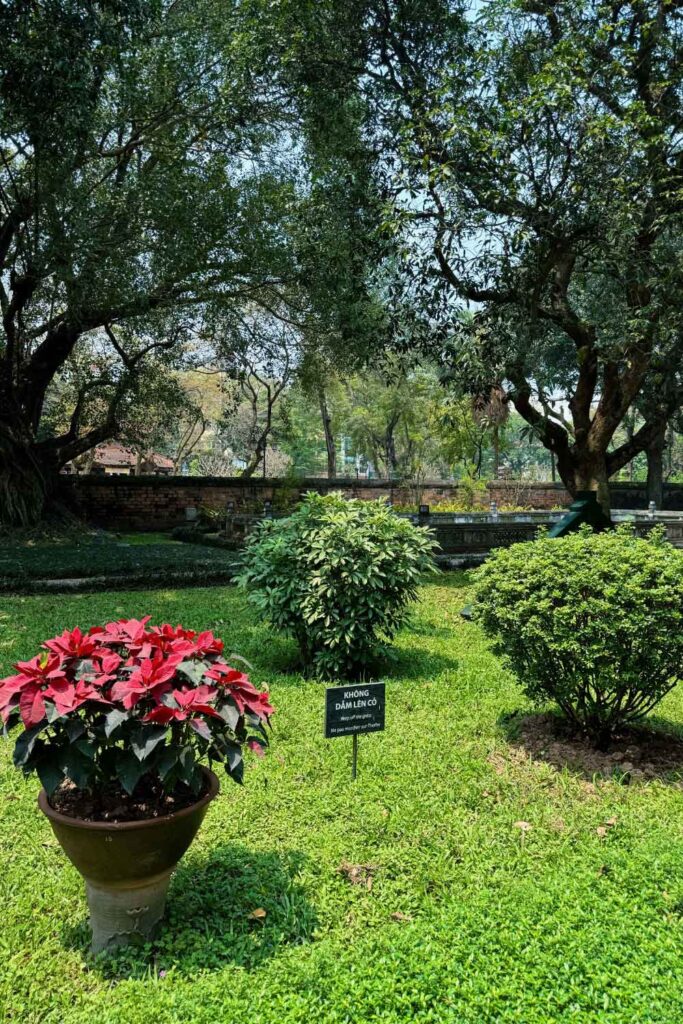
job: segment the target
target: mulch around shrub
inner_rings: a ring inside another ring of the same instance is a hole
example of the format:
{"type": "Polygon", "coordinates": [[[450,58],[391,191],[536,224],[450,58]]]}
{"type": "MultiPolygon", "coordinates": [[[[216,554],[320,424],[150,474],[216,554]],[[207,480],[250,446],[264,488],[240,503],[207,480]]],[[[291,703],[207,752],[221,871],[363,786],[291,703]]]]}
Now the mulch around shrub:
{"type": "Polygon", "coordinates": [[[570,734],[566,727],[556,715],[547,714],[530,714],[515,720],[510,742],[512,746],[524,751],[533,758],[550,764],[560,770],[566,768],[592,780],[595,775],[625,783],[649,781],[655,779],[683,784],[683,738],[644,727],[633,727],[615,736],[607,751],[597,750],[585,737],[570,734]]]}

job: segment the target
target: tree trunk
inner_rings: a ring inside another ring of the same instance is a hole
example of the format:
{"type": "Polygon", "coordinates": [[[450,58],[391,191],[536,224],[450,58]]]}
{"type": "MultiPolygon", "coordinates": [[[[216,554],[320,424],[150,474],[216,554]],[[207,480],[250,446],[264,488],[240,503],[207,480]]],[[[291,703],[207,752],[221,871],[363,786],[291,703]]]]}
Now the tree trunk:
{"type": "Polygon", "coordinates": [[[665,455],[664,482],[668,481],[674,473],[674,468],[675,429],[672,422],[670,422],[666,430],[665,451],[665,455]]]}
{"type": "Polygon", "coordinates": [[[493,475],[494,479],[498,479],[500,464],[500,447],[499,428],[497,424],[493,426],[492,435],[493,457],[493,475]]]}
{"type": "Polygon", "coordinates": [[[481,436],[478,442],[474,465],[475,471],[475,476],[478,480],[481,475],[481,471],[483,455],[483,439],[481,436]]]}
{"type": "Polygon", "coordinates": [[[653,466],[652,478],[661,477],[662,452],[667,423],[676,410],[675,405],[671,404],[645,420],[627,441],[609,451],[616,429],[621,425],[628,410],[622,411],[623,396],[612,380],[611,401],[606,401],[604,392],[592,420],[580,423],[573,433],[565,426],[541,415],[530,400],[531,390],[525,383],[519,390],[514,399],[515,408],[534,430],[546,448],[555,454],[560,478],[574,498],[581,491],[594,491],[605,515],[610,516],[609,477],[618,473],[638,454],[652,450],[653,466]]]}
{"type": "Polygon", "coordinates": [[[668,424],[664,423],[661,431],[652,441],[646,450],[647,464],[647,502],[654,502],[658,509],[662,509],[664,486],[663,482],[664,474],[664,450],[666,442],[666,428],[668,424]]]}
{"type": "Polygon", "coordinates": [[[394,425],[391,425],[386,432],[384,442],[385,459],[388,475],[389,479],[397,473],[398,465],[394,434],[394,425]]]}
{"type": "Polygon", "coordinates": [[[336,477],[336,451],[335,442],[332,430],[331,419],[327,405],[325,392],[323,388],[319,388],[319,401],[325,440],[327,459],[327,475],[330,480],[336,477]]]}
{"type": "Polygon", "coordinates": [[[252,477],[263,459],[263,476],[266,477],[266,455],[268,442],[268,438],[270,433],[272,420],[272,409],[270,406],[267,413],[267,418],[263,429],[256,443],[255,449],[247,465],[240,475],[243,478],[247,479],[252,477]]]}
{"type": "Polygon", "coordinates": [[[252,454],[246,467],[242,471],[240,475],[241,478],[248,479],[253,476],[260,463],[263,456],[264,449],[261,446],[260,441],[252,454]]]}
{"type": "MultiPolygon", "coordinates": [[[[635,412],[625,418],[626,437],[628,442],[632,441],[635,430],[635,412]]],[[[629,482],[633,482],[634,478],[634,461],[632,458],[628,465],[628,476],[629,482]]]]}
{"type": "Polygon", "coordinates": [[[8,424],[0,422],[0,526],[28,526],[39,520],[43,513],[51,481],[52,475],[36,454],[32,444],[20,435],[8,424]]]}
{"type": "Polygon", "coordinates": [[[610,517],[610,498],[606,454],[602,456],[587,452],[573,453],[573,457],[566,455],[558,459],[558,468],[560,477],[574,499],[581,492],[591,491],[596,492],[598,501],[606,515],[610,517]]]}

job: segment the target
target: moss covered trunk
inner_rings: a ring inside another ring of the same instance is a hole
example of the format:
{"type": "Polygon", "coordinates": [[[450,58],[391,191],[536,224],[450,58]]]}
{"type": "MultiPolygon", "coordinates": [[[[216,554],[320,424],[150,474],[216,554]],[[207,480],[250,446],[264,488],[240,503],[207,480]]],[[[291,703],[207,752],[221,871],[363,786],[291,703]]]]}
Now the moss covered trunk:
{"type": "Polygon", "coordinates": [[[587,451],[574,452],[558,457],[557,463],[560,476],[573,498],[583,491],[591,491],[596,492],[598,501],[606,515],[610,516],[611,506],[606,452],[601,454],[587,451]]]}
{"type": "Polygon", "coordinates": [[[52,473],[40,459],[31,440],[24,436],[9,424],[0,421],[0,526],[26,526],[34,523],[41,518],[52,481],[52,473]]]}

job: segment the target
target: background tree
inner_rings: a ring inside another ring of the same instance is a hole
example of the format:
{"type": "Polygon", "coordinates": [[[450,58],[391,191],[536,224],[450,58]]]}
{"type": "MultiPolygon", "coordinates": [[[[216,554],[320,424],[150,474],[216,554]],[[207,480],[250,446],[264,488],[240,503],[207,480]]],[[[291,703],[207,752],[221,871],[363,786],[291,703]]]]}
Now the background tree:
{"type": "Polygon", "coordinates": [[[391,359],[379,369],[370,369],[348,380],[349,408],[347,429],[356,449],[367,454],[376,472],[389,478],[398,478],[400,470],[397,437],[402,416],[411,400],[410,388],[405,370],[398,359],[391,359]]]}
{"type": "MultiPolygon", "coordinates": [[[[296,378],[289,389],[284,393],[276,411],[273,435],[274,444],[288,456],[294,473],[301,476],[316,476],[325,474],[327,463],[326,440],[317,395],[312,395],[310,390],[302,386],[296,378]]],[[[335,438],[340,436],[341,427],[337,426],[337,415],[339,408],[337,401],[339,390],[332,392],[328,386],[326,397],[333,420],[333,430],[335,438]]]]}
{"type": "Polygon", "coordinates": [[[386,225],[402,242],[404,258],[398,269],[396,291],[430,308],[430,322],[443,325],[437,348],[458,379],[477,392],[502,381],[516,409],[555,458],[560,475],[571,492],[595,488],[607,506],[609,478],[661,436],[662,426],[680,405],[683,316],[680,243],[683,167],[680,153],[682,29],[679,4],[650,0],[609,5],[596,1],[527,0],[490,4],[474,18],[456,2],[383,0],[368,5],[364,54],[355,31],[346,36],[347,54],[330,55],[329,61],[358,62],[359,87],[373,105],[372,129],[379,153],[378,176],[388,202],[386,225]],[[665,364],[668,384],[662,402],[649,404],[642,422],[627,442],[612,445],[621,423],[661,372],[665,364]],[[457,318],[457,305],[473,302],[475,314],[468,322],[457,318]]]}
{"type": "Polygon", "coordinates": [[[454,394],[443,399],[436,416],[435,435],[441,458],[456,479],[484,479],[495,475],[494,466],[501,450],[508,450],[499,426],[495,448],[493,444],[492,431],[485,417],[475,415],[473,402],[471,397],[454,394]]]}
{"type": "MultiPolygon", "coordinates": [[[[158,367],[151,363],[136,377],[135,388],[128,390],[125,401],[118,404],[116,438],[136,452],[135,475],[141,475],[146,457],[162,452],[170,435],[178,437],[177,455],[183,459],[201,435],[205,426],[200,406],[190,398],[175,374],[161,374],[158,367]]],[[[173,469],[177,471],[176,458],[173,469]]]]}
{"type": "Polygon", "coordinates": [[[374,366],[350,377],[346,383],[347,407],[344,413],[343,428],[350,438],[355,450],[371,462],[376,472],[389,478],[404,479],[427,475],[440,476],[449,473],[440,431],[444,422],[443,411],[447,399],[434,368],[428,365],[414,364],[406,358],[390,353],[374,366]]]}
{"type": "Polygon", "coordinates": [[[300,352],[300,333],[292,324],[285,322],[277,315],[254,308],[232,318],[216,345],[223,370],[238,387],[235,407],[223,417],[220,427],[221,436],[235,455],[246,462],[240,475],[249,479],[261,465],[265,477],[267,470],[266,455],[274,424],[274,415],[278,403],[294,375],[300,352]]]}
{"type": "Polygon", "coordinates": [[[174,420],[173,465],[174,474],[180,473],[188,463],[188,461],[199,445],[209,425],[204,415],[200,401],[186,392],[185,401],[174,420]]]}
{"type": "MultiPolygon", "coordinates": [[[[190,367],[179,371],[177,376],[185,395],[185,401],[172,422],[171,427],[159,449],[173,459],[175,473],[188,472],[200,461],[214,458],[225,463],[218,432],[220,422],[228,409],[234,408],[237,385],[231,380],[215,365],[190,367]]],[[[223,475],[223,471],[215,472],[215,467],[206,470],[207,475],[223,475]]]]}
{"type": "MultiPolygon", "coordinates": [[[[116,439],[137,451],[139,472],[144,456],[158,448],[166,447],[168,438],[185,418],[190,417],[195,421],[200,411],[187,392],[171,361],[164,354],[165,345],[155,346],[152,352],[144,339],[135,339],[125,353],[120,339],[115,344],[133,364],[134,372],[130,372],[121,358],[102,337],[96,335],[84,340],[77,351],[53,380],[46,394],[37,441],[66,435],[76,420],[83,434],[93,433],[104,423],[108,424],[110,438],[116,439]],[[145,358],[138,363],[129,353],[135,346],[145,352],[145,358]]],[[[89,449],[73,459],[78,468],[91,466],[94,449],[89,449]]]]}
{"type": "Polygon", "coordinates": [[[509,411],[508,396],[501,385],[495,385],[486,392],[481,392],[474,396],[472,403],[473,416],[477,424],[486,428],[490,431],[493,454],[493,476],[497,478],[500,467],[501,441],[501,431],[509,417],[509,411]]]}
{"type": "Polygon", "coordinates": [[[243,306],[282,304],[281,288],[303,273],[314,282],[316,238],[309,237],[300,206],[323,204],[331,173],[313,194],[302,154],[306,133],[302,128],[296,152],[291,142],[297,101],[283,71],[286,47],[269,38],[271,5],[198,0],[192,4],[109,0],[63,4],[11,0],[0,7],[0,313],[0,521],[25,522],[39,514],[58,468],[118,430],[120,404],[156,352],[170,353],[185,337],[179,326],[202,319],[212,301],[243,306]],[[51,434],[43,420],[49,389],[86,340],[95,337],[120,363],[118,382],[99,421],[82,421],[88,392],[100,389],[99,378],[86,376],[64,432],[51,434]]]}
{"type": "Polygon", "coordinates": [[[304,353],[296,376],[303,397],[318,407],[325,450],[326,468],[327,478],[331,479],[337,477],[337,451],[338,443],[337,434],[341,401],[340,391],[343,387],[337,360],[333,359],[327,346],[317,344],[318,339],[317,332],[312,339],[309,335],[304,341],[304,353]]]}

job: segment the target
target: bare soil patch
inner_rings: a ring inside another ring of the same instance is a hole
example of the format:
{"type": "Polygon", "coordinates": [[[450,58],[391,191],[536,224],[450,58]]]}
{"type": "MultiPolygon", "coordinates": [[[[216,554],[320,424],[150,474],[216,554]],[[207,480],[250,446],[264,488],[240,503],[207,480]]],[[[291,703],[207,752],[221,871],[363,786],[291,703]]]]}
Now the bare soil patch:
{"type": "Polygon", "coordinates": [[[683,785],[683,738],[643,727],[633,727],[616,736],[607,751],[597,750],[584,736],[572,734],[558,716],[546,713],[527,715],[514,721],[509,741],[512,747],[523,751],[534,759],[544,761],[559,769],[567,768],[590,780],[596,775],[626,783],[658,779],[683,785]]]}

